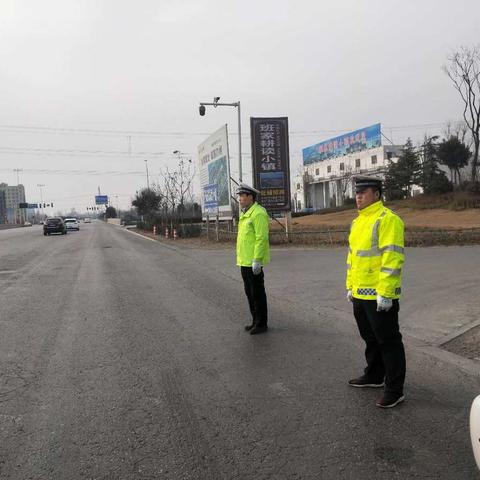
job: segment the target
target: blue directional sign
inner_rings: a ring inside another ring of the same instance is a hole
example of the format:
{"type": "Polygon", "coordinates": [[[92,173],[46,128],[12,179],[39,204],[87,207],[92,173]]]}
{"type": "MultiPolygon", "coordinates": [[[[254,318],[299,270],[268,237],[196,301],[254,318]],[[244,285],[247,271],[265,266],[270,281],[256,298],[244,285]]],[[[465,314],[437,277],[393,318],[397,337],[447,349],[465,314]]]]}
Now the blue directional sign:
{"type": "Polygon", "coordinates": [[[96,205],[107,205],[108,203],[108,196],[106,195],[99,195],[95,196],[95,201],[96,205]]]}
{"type": "Polygon", "coordinates": [[[37,209],[39,208],[37,203],[29,203],[27,208],[30,209],[37,209]]]}
{"type": "Polygon", "coordinates": [[[204,215],[218,215],[218,184],[208,184],[203,187],[204,203],[204,215]]]}

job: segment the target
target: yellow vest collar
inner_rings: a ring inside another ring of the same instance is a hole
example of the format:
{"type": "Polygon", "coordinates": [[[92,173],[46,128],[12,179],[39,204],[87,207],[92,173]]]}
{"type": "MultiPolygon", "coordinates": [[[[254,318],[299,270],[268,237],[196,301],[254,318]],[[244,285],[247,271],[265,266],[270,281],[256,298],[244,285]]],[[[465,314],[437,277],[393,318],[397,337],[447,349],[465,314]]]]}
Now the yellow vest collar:
{"type": "Polygon", "coordinates": [[[257,204],[257,202],[254,202],[248,209],[246,212],[242,212],[242,217],[250,217],[253,212],[254,208],[257,204]]]}
{"type": "Polygon", "coordinates": [[[383,207],[383,202],[380,200],[363,209],[358,211],[359,215],[362,216],[369,216],[378,213],[383,207]]]}

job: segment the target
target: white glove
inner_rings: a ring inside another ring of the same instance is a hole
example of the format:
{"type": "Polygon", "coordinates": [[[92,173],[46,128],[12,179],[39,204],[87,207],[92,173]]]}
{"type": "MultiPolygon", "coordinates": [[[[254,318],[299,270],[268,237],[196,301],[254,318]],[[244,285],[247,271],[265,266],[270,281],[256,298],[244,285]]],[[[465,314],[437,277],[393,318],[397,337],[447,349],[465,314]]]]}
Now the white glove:
{"type": "Polygon", "coordinates": [[[388,312],[392,307],[393,303],[392,299],[386,298],[380,295],[377,295],[377,310],[378,312],[383,311],[388,312]]]}
{"type": "Polygon", "coordinates": [[[353,303],[353,297],[352,290],[348,290],[347,293],[347,300],[353,303]]]}
{"type": "Polygon", "coordinates": [[[261,263],[259,261],[255,260],[253,260],[252,265],[252,270],[254,275],[257,275],[261,273],[262,267],[261,263]]]}

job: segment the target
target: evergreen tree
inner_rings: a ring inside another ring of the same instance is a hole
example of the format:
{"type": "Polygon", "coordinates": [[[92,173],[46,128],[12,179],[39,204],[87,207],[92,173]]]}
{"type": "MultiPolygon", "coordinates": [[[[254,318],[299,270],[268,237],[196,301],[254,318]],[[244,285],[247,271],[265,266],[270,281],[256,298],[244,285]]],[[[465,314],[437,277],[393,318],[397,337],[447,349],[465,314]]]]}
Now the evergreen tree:
{"type": "Polygon", "coordinates": [[[145,215],[157,211],[160,205],[161,200],[161,196],[151,189],[144,189],[137,193],[131,205],[137,209],[137,212],[141,215],[145,215]]]}
{"type": "Polygon", "coordinates": [[[385,182],[385,193],[388,200],[406,198],[411,196],[413,186],[418,182],[421,171],[421,165],[417,149],[413,144],[410,138],[408,138],[402,153],[397,162],[391,161],[387,168],[385,182]]]}
{"type": "Polygon", "coordinates": [[[439,146],[437,142],[438,136],[427,137],[425,134],[424,142],[421,148],[421,169],[419,177],[416,183],[422,187],[425,194],[445,193],[451,191],[453,187],[451,183],[446,176],[444,172],[439,169],[438,164],[439,159],[438,154],[439,150],[439,146]]]}
{"type": "Polygon", "coordinates": [[[450,136],[449,140],[445,139],[438,145],[438,155],[439,163],[448,167],[451,173],[451,179],[452,183],[459,184],[460,182],[460,169],[468,165],[469,160],[472,154],[468,146],[467,146],[456,136],[450,136]]]}
{"type": "Polygon", "coordinates": [[[108,206],[106,209],[106,218],[117,218],[117,213],[116,209],[112,206],[108,206]]]}

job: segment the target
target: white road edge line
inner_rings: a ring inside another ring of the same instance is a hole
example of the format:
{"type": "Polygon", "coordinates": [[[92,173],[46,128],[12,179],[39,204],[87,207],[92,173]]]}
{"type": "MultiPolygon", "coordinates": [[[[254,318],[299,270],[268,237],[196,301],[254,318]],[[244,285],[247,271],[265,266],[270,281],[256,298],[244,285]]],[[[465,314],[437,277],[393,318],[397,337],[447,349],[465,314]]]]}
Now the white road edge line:
{"type": "Polygon", "coordinates": [[[126,231],[130,233],[138,236],[145,239],[153,242],[158,243],[157,240],[151,238],[138,233],[132,231],[128,229],[123,229],[122,227],[118,226],[120,228],[124,231],[126,231]]]}

